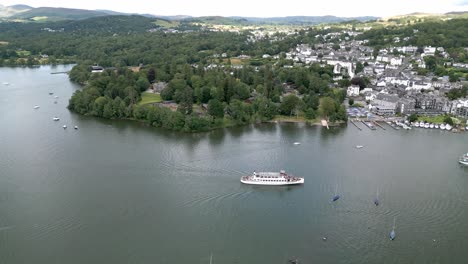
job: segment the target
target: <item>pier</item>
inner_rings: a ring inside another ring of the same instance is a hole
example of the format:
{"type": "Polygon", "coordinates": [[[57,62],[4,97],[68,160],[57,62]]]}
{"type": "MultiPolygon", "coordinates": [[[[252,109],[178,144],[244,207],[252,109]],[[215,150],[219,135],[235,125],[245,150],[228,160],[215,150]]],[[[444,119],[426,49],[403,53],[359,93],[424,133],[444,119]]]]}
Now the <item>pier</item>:
{"type": "Polygon", "coordinates": [[[361,131],[363,129],[359,127],[354,121],[350,119],[350,121],[357,129],[361,131]]]}
{"type": "Polygon", "coordinates": [[[398,130],[400,129],[389,121],[387,122],[386,123],[386,124],[396,130],[398,130]]]}
{"type": "Polygon", "coordinates": [[[52,72],[49,74],[68,74],[69,72],[70,71],[66,71],[62,72],[52,72]]]}
{"type": "Polygon", "coordinates": [[[372,130],[376,130],[376,129],[370,122],[362,121],[361,122],[370,129],[372,130]]]}
{"type": "Polygon", "coordinates": [[[384,130],[386,130],[384,127],[377,122],[376,121],[372,121],[373,124],[377,126],[378,126],[384,130]]]}

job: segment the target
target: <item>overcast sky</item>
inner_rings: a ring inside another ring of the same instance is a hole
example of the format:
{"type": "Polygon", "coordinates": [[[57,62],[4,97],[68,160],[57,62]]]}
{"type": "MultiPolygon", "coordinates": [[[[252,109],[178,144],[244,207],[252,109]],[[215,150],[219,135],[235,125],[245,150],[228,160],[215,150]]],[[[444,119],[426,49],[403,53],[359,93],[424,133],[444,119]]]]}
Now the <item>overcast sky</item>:
{"type": "Polygon", "coordinates": [[[87,0],[76,0],[72,1],[58,0],[0,0],[0,4],[5,5],[24,4],[36,7],[46,6],[53,7],[61,7],[87,9],[105,9],[130,13],[146,13],[158,15],[162,15],[221,16],[252,16],[257,17],[290,16],[305,15],[303,16],[331,15],[348,17],[357,16],[377,16],[384,17],[411,13],[416,12],[439,13],[454,11],[468,11],[468,0],[335,0],[331,1],[321,0],[288,0],[284,1],[272,0],[231,0],[227,1],[219,0],[156,0],[107,1],[87,0]]]}

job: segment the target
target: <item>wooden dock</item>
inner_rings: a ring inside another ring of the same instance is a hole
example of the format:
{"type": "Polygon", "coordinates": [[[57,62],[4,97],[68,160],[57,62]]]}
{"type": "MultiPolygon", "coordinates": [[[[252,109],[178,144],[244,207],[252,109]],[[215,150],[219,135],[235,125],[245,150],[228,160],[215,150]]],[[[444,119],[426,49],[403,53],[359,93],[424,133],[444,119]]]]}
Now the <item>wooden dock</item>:
{"type": "Polygon", "coordinates": [[[350,121],[357,129],[361,131],[363,129],[359,127],[354,121],[350,119],[350,121]]]}
{"type": "Polygon", "coordinates": [[[361,121],[362,123],[370,129],[372,130],[376,130],[376,128],[369,122],[361,121]]]}
{"type": "Polygon", "coordinates": [[[386,124],[396,130],[400,130],[398,129],[400,128],[395,125],[390,123],[390,124],[386,122],[385,121],[386,124]]]}
{"type": "Polygon", "coordinates": [[[386,130],[384,127],[377,122],[376,121],[372,121],[373,124],[377,126],[378,126],[384,130],[386,130]]]}

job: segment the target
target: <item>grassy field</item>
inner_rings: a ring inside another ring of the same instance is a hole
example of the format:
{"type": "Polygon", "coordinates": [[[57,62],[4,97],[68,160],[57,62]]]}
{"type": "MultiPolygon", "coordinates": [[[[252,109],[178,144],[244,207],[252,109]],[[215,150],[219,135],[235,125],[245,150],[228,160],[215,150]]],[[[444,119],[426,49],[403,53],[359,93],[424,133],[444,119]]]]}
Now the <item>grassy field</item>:
{"type": "Polygon", "coordinates": [[[21,51],[17,50],[16,52],[19,56],[24,57],[29,56],[31,54],[30,51],[22,50],[21,51]]]}
{"type": "Polygon", "coordinates": [[[142,100],[137,104],[139,105],[143,105],[151,103],[155,103],[162,102],[162,100],[160,94],[157,94],[145,92],[141,94],[142,100]]]}
{"type": "Polygon", "coordinates": [[[444,122],[445,117],[444,115],[441,115],[437,116],[430,116],[432,117],[426,116],[422,116],[418,117],[418,121],[422,121],[430,123],[439,124],[445,123],[444,122]]]}
{"type": "Polygon", "coordinates": [[[176,21],[172,21],[162,20],[158,19],[158,20],[154,22],[154,24],[164,28],[171,28],[179,26],[180,23],[176,21]]]}

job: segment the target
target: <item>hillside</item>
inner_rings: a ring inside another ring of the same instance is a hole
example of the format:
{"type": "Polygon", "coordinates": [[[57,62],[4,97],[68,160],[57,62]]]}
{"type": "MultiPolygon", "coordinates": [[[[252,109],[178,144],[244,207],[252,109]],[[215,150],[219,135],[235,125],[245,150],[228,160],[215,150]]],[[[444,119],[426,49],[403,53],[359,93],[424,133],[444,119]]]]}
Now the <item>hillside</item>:
{"type": "Polygon", "coordinates": [[[354,20],[363,22],[378,19],[378,17],[367,16],[363,17],[347,17],[325,16],[289,16],[285,17],[279,17],[261,18],[249,17],[243,18],[250,22],[258,23],[275,24],[300,25],[313,25],[327,23],[337,23],[341,22],[354,20]]]}
{"type": "Polygon", "coordinates": [[[5,6],[0,4],[0,18],[9,17],[29,10],[33,8],[32,7],[25,5],[21,5],[5,6]]]}
{"type": "Polygon", "coordinates": [[[93,17],[104,16],[109,15],[104,12],[88,10],[78,9],[61,8],[45,7],[40,7],[18,13],[8,18],[13,19],[34,20],[32,21],[41,20],[53,21],[66,20],[77,20],[89,18],[93,17]]]}

